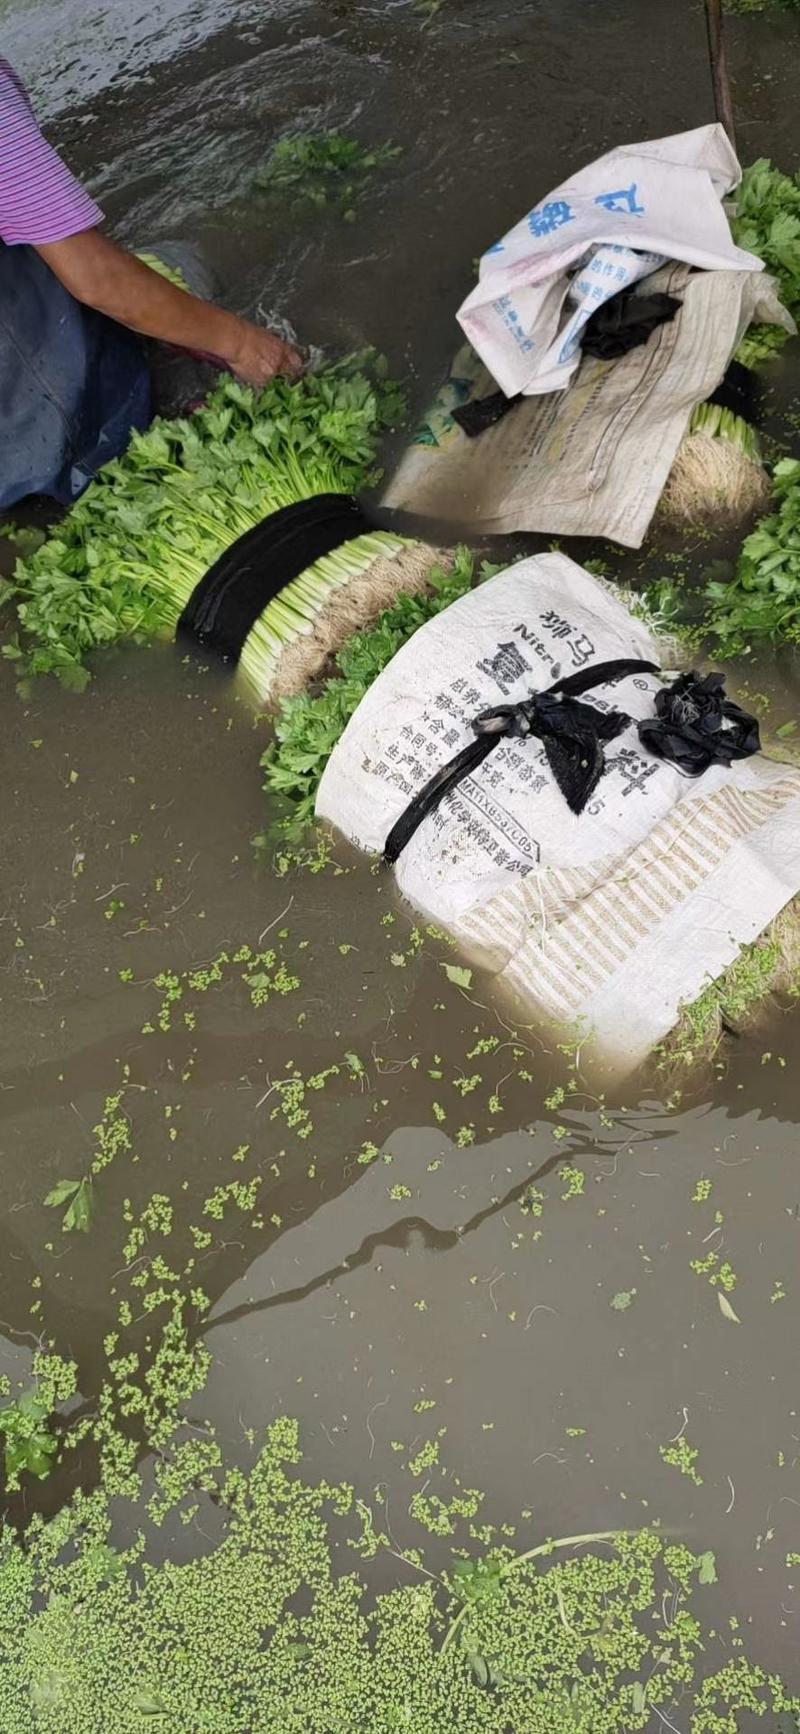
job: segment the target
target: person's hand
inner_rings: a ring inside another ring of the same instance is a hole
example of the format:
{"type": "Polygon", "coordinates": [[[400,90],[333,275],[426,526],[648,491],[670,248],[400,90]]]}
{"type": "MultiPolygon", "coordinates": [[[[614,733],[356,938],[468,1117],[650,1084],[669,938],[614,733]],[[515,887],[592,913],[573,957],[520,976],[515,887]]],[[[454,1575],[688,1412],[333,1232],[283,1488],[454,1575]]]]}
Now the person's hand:
{"type": "Polygon", "coordinates": [[[285,375],[291,379],[299,378],[303,369],[303,361],[299,351],[269,331],[242,320],[240,324],[239,340],[229,362],[236,375],[245,382],[256,387],[262,387],[277,375],[285,375]]]}
{"type": "Polygon", "coordinates": [[[72,296],[130,329],[229,368],[244,381],[256,387],[264,386],[279,373],[296,380],[303,371],[303,359],[296,349],[268,331],[174,285],[95,228],[58,242],[39,245],[37,252],[72,296]]]}

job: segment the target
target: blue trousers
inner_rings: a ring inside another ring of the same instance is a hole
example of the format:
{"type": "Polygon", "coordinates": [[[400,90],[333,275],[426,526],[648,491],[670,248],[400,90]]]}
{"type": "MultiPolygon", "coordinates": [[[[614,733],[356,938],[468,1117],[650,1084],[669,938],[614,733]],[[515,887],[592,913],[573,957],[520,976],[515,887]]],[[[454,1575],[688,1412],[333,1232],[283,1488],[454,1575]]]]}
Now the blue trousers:
{"type": "Polygon", "coordinates": [[[67,505],[81,494],[101,466],[124,450],[132,430],[146,427],[150,419],[150,384],[143,346],[135,334],[75,300],[31,247],[0,245],[0,509],[7,508],[28,494],[43,494],[67,505]]]}

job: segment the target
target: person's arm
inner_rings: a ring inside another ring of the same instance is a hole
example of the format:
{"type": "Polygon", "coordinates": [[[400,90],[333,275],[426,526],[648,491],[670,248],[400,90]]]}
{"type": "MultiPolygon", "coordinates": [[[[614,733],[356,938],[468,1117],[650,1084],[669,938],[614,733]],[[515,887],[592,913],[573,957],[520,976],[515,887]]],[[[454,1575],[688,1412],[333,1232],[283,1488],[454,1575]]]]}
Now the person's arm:
{"type": "Polygon", "coordinates": [[[74,298],[139,333],[179,347],[206,353],[226,364],[242,379],[259,387],[280,372],[296,377],[302,368],[298,352],[270,333],[175,286],[94,227],[60,240],[35,246],[38,253],[74,298]]]}
{"type": "Polygon", "coordinates": [[[261,385],[280,372],[296,375],[302,366],[295,350],[265,331],[175,287],[97,230],[104,214],[43,137],[22,84],[8,62],[0,56],[0,240],[8,246],[33,246],[75,298],[141,333],[172,344],[214,356],[250,383],[261,385]]]}

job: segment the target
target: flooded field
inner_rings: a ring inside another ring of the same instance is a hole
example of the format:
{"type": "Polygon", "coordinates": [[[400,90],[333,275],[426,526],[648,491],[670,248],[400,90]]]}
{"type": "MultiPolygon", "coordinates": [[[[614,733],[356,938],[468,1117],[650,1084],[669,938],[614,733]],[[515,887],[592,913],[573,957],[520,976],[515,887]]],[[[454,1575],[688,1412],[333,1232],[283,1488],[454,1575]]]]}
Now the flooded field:
{"type": "MultiPolygon", "coordinates": [[[[0,856],[0,1373],[24,1382],[42,1338],[79,1367],[75,1413],[92,1410],[128,1275],[122,1245],[154,1194],[173,1201],[170,1267],[188,1258],[209,1305],[196,1307],[191,1332],[211,1353],[206,1387],[188,1407],[190,1428],[213,1426],[228,1463],[249,1463],[254,1435],[282,1414],[298,1418],[308,1476],[350,1482],[388,1530],[396,1553],[377,1562],[385,1585],[410,1546],[409,1465],[435,1439],[427,1490],[481,1489],[487,1523],[514,1526],[520,1552],[543,1538],[660,1525],[670,1538],[716,1556],[719,1582],[705,1589],[704,1618],[734,1655],[733,1618],[753,1657],[798,1689],[800,1483],[798,1013],[725,1041],[719,1060],[675,1098],[656,1070],[604,1093],[571,1056],[508,1019],[477,972],[467,988],[447,977],[448,946],[401,907],[389,880],[340,844],[323,872],[276,871],[273,850],[252,847],[272,821],[258,764],[269,733],[219,674],[164,647],[108,655],[82,696],[45,683],[21,701],[8,665],[0,689],[5,799],[0,856]],[[116,1092],[128,1133],[96,1171],[89,1234],[67,1233],[45,1197],[62,1179],[86,1173],[116,1092]]],[[[613,143],[696,126],[710,117],[700,6],[537,0],[512,8],[450,0],[428,18],[414,6],[286,3],[87,9],[64,0],[3,9],[3,52],[19,66],[52,129],[127,241],[182,236],[202,241],[237,307],[280,306],[303,335],[337,351],[376,342],[421,405],[453,348],[453,315],[478,252],[541,190],[613,143]],[[403,157],[366,191],[354,224],[304,217],[276,235],[250,187],[274,135],[289,125],[332,126],[403,145],[403,157]]],[[[737,20],[731,37],[744,161],[763,153],[797,166],[798,23],[785,16],[737,20]]],[[[9,1496],[10,1521],[54,1511],[96,1472],[90,1448],[9,1496]]],[[[209,1547],[219,1515],[211,1503],[159,1532],[155,1553],[182,1560],[209,1547]]],[[[747,683],[771,699],[770,723],[792,716],[797,676],[789,665],[748,670],[747,683]]],[[[791,355],[774,370],[770,429],[790,447],[798,366],[791,355]]],[[[685,556],[694,571],[725,550],[706,544],[685,556]]],[[[636,578],[640,555],[613,568],[636,578]]]]}

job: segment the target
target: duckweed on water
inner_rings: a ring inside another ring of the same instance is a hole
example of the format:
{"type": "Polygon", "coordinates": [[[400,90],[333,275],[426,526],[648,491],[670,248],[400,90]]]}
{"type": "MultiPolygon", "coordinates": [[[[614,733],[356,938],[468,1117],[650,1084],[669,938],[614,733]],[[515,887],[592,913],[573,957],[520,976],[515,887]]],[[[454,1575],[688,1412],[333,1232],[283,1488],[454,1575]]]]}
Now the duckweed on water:
{"type": "MultiPolygon", "coordinates": [[[[0,1716],[5,1734],[141,1734],[154,1726],[173,1734],[349,1734],[436,1734],[453,1727],[468,1734],[563,1734],[566,1727],[591,1734],[644,1729],[654,1710],[692,1702],[695,1734],[735,1732],[739,1710],[794,1712],[781,1684],[737,1655],[704,1681],[701,1674],[705,1635],[691,1603],[699,1586],[714,1580],[713,1560],[667,1544],[655,1531],[546,1543],[517,1558],[506,1546],[483,1559],[455,1558],[451,1568],[431,1572],[415,1547],[398,1556],[350,1486],[302,1481],[297,1426],[283,1416],[271,1424],[252,1470],[227,1469],[214,1438],[180,1438],[175,1415],[171,1438],[163,1437],[147,1517],[159,1529],[171,1514],[190,1524],[209,1498],[225,1518],[224,1536],[201,1560],[151,1564],[142,1531],[128,1549],[114,1549],[110,1502],[132,1501],[143,1524],[143,1489],[122,1448],[118,1465],[107,1437],[102,1484],[93,1494],[80,1494],[49,1524],[35,1518],[21,1544],[7,1529],[0,1543],[0,1716]],[[342,1537],[364,1563],[389,1550],[398,1562],[395,1587],[375,1596],[362,1570],[337,1567],[334,1543],[342,1537]],[[577,1544],[594,1551],[560,1555],[577,1544]]],[[[446,1504],[421,1492],[412,1498],[411,1515],[427,1530],[447,1538],[479,1509],[480,1495],[468,1491],[446,1504]]],[[[425,1447],[408,1467],[418,1476],[433,1459],[425,1447]]]]}
{"type": "MultiPolygon", "coordinates": [[[[95,1152],[87,1172],[80,1180],[63,1179],[45,1196],[44,1205],[55,1209],[67,1204],[61,1227],[67,1233],[74,1231],[88,1232],[94,1213],[94,1179],[119,1156],[128,1154],[132,1148],[129,1122],[120,1109],[124,1094],[124,1087],[106,1099],[102,1119],[93,1129],[96,1142],[95,1152]]],[[[123,1074],[126,1087],[129,1074],[126,1067],[123,1074]]]]}
{"type": "Polygon", "coordinates": [[[681,1474],[689,1479],[699,1488],[704,1482],[696,1467],[699,1454],[697,1448],[691,1446],[685,1434],[666,1445],[659,1446],[659,1453],[664,1463],[677,1469],[681,1474]]]}
{"type": "Polygon", "coordinates": [[[728,1261],[721,1260],[718,1254],[712,1251],[704,1258],[691,1261],[691,1268],[695,1274],[707,1276],[710,1286],[718,1288],[729,1294],[736,1287],[737,1277],[735,1272],[728,1261]]]}
{"type": "MultiPolygon", "coordinates": [[[[162,1191],[124,1206],[114,1326],[104,1341],[106,1375],[71,1420],[59,1412],[76,1391],[77,1369],[45,1351],[34,1361],[34,1406],[10,1390],[0,1417],[12,1479],[48,1470],[58,1455],[89,1451],[94,1486],[79,1490],[54,1519],[34,1518],[18,1536],[8,1526],[0,1538],[0,1727],[8,1734],[268,1734],[537,1734],[635,1734],[680,1703],[681,1724],[697,1734],[735,1734],[742,1711],[794,1715],[800,1709],[779,1683],[746,1661],[736,1636],[715,1658],[714,1639],[701,1624],[703,1586],[713,1581],[713,1565],[652,1530],[633,1535],[588,1535],[514,1555],[509,1527],[498,1533],[479,1519],[482,1495],[450,1478],[447,1498],[429,1487],[430,1471],[441,1472],[441,1436],[409,1446],[407,1511],[419,1543],[398,1548],[361,1491],[303,1478],[297,1424],[283,1415],[272,1421],[248,1470],[230,1465],[209,1424],[197,1431],[198,1404],[212,1361],[201,1337],[211,1300],[198,1280],[197,1256],[214,1248],[235,1212],[247,1220],[257,1207],[261,1176],[249,1174],[247,1144],[237,1146],[205,1202],[162,1191]],[[174,1526],[203,1535],[203,1556],[182,1564],[153,1558],[152,1531],[169,1554],[174,1526]],[[28,1453],[11,1462],[9,1447],[28,1453]]],[[[289,973],[279,933],[273,956],[244,947],[199,969],[160,976],[153,1040],[187,1028],[205,995],[232,982],[261,1010],[259,977],[289,973]]],[[[304,1138],[311,1097],[339,1078],[356,1093],[370,1086],[364,1061],[351,1051],[307,1078],[287,1062],[270,1113],[304,1138]]],[[[482,1064],[439,1079],[460,1104],[462,1079],[498,1094],[510,1046],[472,1031],[465,1059],[482,1064]]],[[[135,1140],[120,1090],[107,1097],[90,1175],[131,1154],[135,1140]]],[[[581,1196],[585,1172],[559,1162],[552,1199],[581,1196]]],[[[689,1474],[698,1455],[684,1438],[661,1449],[665,1462],[689,1474]]],[[[539,1215],[544,1193],[531,1186],[527,1206],[539,1215]]],[[[366,1141],[356,1161],[374,1162],[380,1150],[366,1141]]],[[[456,1134],[460,1146],[477,1137],[471,1122],[456,1134]]]]}
{"type": "MultiPolygon", "coordinates": [[[[154,985],[161,995],[161,1001],[154,1025],[151,1020],[143,1026],[143,1034],[153,1034],[155,1026],[165,1034],[173,1025],[173,1009],[188,995],[203,995],[220,983],[239,965],[239,978],[249,988],[251,1001],[255,1008],[263,1007],[271,997],[288,995],[300,987],[300,978],[290,972],[282,955],[273,948],[256,952],[248,945],[243,945],[231,954],[224,950],[209,963],[180,973],[164,970],[155,978],[154,985]]],[[[193,1006],[186,1006],[181,1018],[187,1028],[195,1028],[196,1013],[193,1006]]],[[[284,929],[278,936],[280,943],[288,938],[288,930],[284,929]]]]}
{"type": "MultiPolygon", "coordinates": [[[[350,1486],[303,1481],[297,1425],[283,1415],[273,1420],[249,1471],[228,1465],[211,1427],[187,1435],[184,1414],[195,1414],[211,1361],[199,1335],[211,1302],[196,1280],[195,1257],[229,1209],[251,1213],[258,1189],[238,1176],[249,1151],[242,1145],[232,1155],[237,1177],[217,1187],[202,1207],[186,1260],[169,1256],[180,1208],[166,1192],[155,1193],[138,1211],[126,1204],[116,1327],[104,1341],[107,1371],[95,1402],[59,1423],[62,1452],[90,1444],[98,1465],[94,1491],[79,1490],[54,1519],[34,1518],[19,1537],[8,1526],[0,1539],[0,1727],[12,1734],[282,1734],[436,1734],[456,1727],[460,1734],[633,1734],[679,1701],[696,1734],[734,1734],[742,1710],[795,1713],[782,1685],[746,1661],[738,1644],[709,1677],[708,1637],[693,1607],[714,1567],[653,1531],[546,1543],[520,1556],[479,1517],[481,1494],[460,1486],[446,1499],[429,1490],[429,1471],[440,1469],[441,1435],[418,1446],[407,1464],[410,1515],[421,1541],[400,1551],[350,1486]],[[153,1560],[148,1535],[172,1521],[204,1531],[203,1511],[213,1506],[223,1535],[187,1564],[153,1560]],[[392,1567],[391,1588],[373,1586],[368,1565],[375,1558],[392,1567]],[[437,1555],[428,1563],[424,1537],[436,1537],[437,1555]],[[119,1524],[133,1542],[118,1547],[119,1524]]],[[[76,1389],[76,1368],[44,1353],[35,1362],[36,1402],[26,1448],[50,1458],[56,1429],[49,1417],[76,1389]]],[[[695,1454],[684,1438],[661,1450],[663,1458],[697,1480],[695,1454]]],[[[8,1443],[24,1403],[4,1408],[8,1443]]],[[[38,1469],[33,1455],[15,1462],[16,1477],[38,1469]]],[[[357,1085],[361,1068],[347,1055],[343,1068],[357,1085]]],[[[110,1097],[109,1124],[121,1100],[110,1097]]]]}

